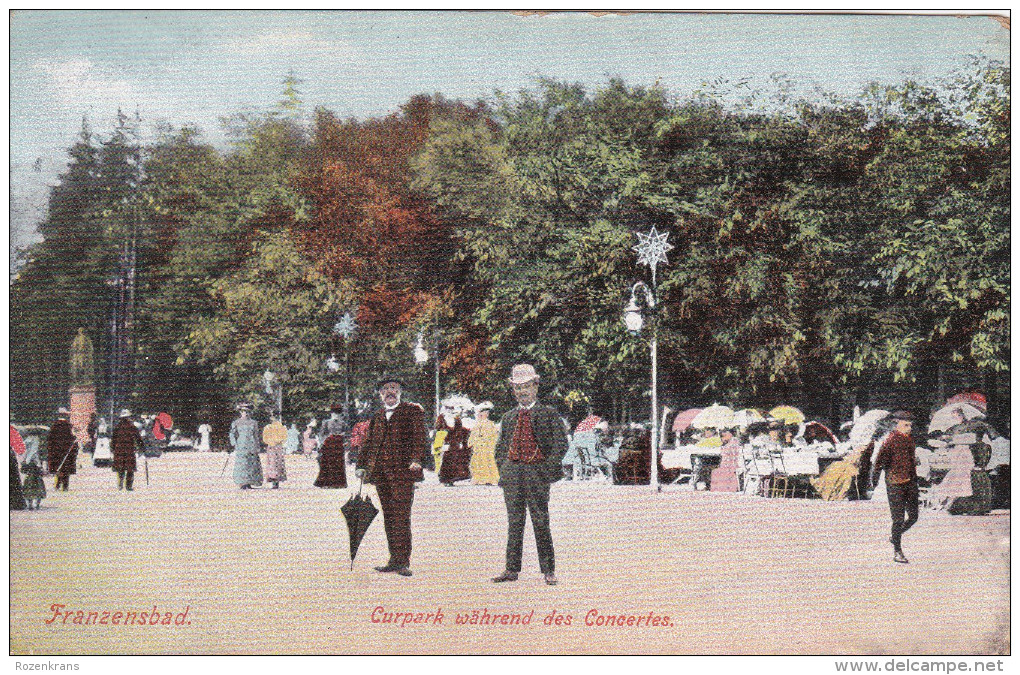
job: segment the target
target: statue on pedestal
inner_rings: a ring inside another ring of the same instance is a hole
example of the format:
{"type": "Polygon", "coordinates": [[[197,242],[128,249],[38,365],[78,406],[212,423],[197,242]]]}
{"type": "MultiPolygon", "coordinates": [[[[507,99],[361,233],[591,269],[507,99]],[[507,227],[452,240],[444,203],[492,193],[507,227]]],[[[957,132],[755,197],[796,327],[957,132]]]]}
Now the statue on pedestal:
{"type": "Polygon", "coordinates": [[[70,421],[74,434],[83,450],[90,453],[94,447],[94,434],[96,406],[95,402],[96,394],[94,372],[94,350],[92,341],[86,334],[83,328],[79,328],[78,333],[72,343],[70,351],[70,386],[69,390],[70,400],[70,421]]]}

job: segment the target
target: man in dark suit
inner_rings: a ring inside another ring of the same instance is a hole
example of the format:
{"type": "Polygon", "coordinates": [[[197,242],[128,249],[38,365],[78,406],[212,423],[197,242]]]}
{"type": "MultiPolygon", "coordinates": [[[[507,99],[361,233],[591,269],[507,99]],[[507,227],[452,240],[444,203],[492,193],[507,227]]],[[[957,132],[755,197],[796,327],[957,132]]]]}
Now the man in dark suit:
{"type": "Polygon", "coordinates": [[[561,462],[566,452],[568,443],[565,428],[553,408],[537,403],[539,377],[532,365],[520,364],[513,367],[510,382],[519,407],[503,415],[495,452],[500,477],[499,484],[503,487],[508,520],[508,534],[505,571],[492,580],[496,583],[517,581],[521,568],[523,537],[526,518],[530,512],[542,572],[547,584],[556,585],[554,550],[549,520],[550,485],[562,476],[561,462]]]}
{"type": "Polygon", "coordinates": [[[422,478],[422,459],[428,445],[428,439],[424,421],[424,410],[418,404],[401,401],[402,389],[401,382],[394,378],[382,378],[379,383],[379,393],[383,406],[372,418],[358,461],[358,475],[375,485],[381,502],[390,559],[387,565],[374,568],[380,572],[394,572],[402,576],[412,576],[409,566],[411,551],[411,509],[414,492],[414,482],[422,478]]]}
{"type": "Polygon", "coordinates": [[[47,457],[49,473],[56,474],[55,490],[69,491],[69,476],[76,473],[76,466],[78,450],[78,444],[69,421],[69,411],[63,407],[58,410],[58,419],[53,425],[49,433],[47,443],[47,457]]]}
{"type": "Polygon", "coordinates": [[[132,491],[134,474],[136,467],[136,452],[144,452],[144,443],[137,428],[131,420],[131,414],[129,410],[125,409],[120,412],[120,419],[111,437],[111,448],[113,456],[112,468],[118,475],[118,489],[132,491]]]}

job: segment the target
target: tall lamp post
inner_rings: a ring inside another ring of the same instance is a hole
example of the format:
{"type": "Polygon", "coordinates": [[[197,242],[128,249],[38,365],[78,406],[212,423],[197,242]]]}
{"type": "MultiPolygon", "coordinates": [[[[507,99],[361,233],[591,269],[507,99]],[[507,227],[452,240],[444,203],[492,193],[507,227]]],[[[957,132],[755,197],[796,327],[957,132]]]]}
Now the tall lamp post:
{"type": "Polygon", "coordinates": [[[265,393],[272,396],[275,392],[275,407],[278,418],[282,420],[282,384],[279,380],[274,372],[268,369],[263,374],[263,381],[265,393]]]}
{"type": "MultiPolygon", "coordinates": [[[[438,419],[440,411],[440,355],[439,344],[440,340],[438,331],[436,331],[434,343],[435,351],[435,419],[438,419]]],[[[429,361],[429,353],[426,347],[425,342],[424,332],[419,332],[416,345],[414,349],[414,357],[416,362],[419,366],[423,366],[429,361]]]]}
{"type": "Polygon", "coordinates": [[[629,331],[635,335],[643,328],[644,320],[638,302],[638,289],[643,291],[642,297],[652,317],[652,333],[650,341],[651,375],[651,426],[650,443],[651,447],[650,474],[650,484],[653,491],[657,492],[661,490],[658,479],[658,409],[657,386],[657,341],[656,296],[657,287],[656,274],[658,263],[668,263],[666,253],[674,247],[667,243],[668,233],[658,233],[654,225],[648,234],[636,233],[640,243],[632,249],[638,253],[638,263],[651,267],[652,287],[640,281],[632,286],[630,300],[624,310],[624,321],[629,331]]]}
{"type": "MultiPolygon", "coordinates": [[[[355,318],[351,311],[347,311],[339,321],[334,325],[332,330],[333,334],[343,340],[344,348],[345,394],[345,407],[349,407],[350,403],[350,380],[349,341],[358,328],[355,318]]],[[[326,362],[326,366],[331,372],[336,373],[339,369],[339,364],[334,353],[330,357],[326,362]]]]}

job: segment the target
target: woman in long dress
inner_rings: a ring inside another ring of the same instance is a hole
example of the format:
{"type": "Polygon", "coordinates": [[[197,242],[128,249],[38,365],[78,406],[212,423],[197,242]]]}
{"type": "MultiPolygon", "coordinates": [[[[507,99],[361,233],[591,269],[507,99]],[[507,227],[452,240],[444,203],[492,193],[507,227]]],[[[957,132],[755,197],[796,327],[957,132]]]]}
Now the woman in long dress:
{"type": "Polygon", "coordinates": [[[313,418],[309,423],[302,435],[302,452],[306,455],[310,455],[314,453],[318,446],[318,440],[315,431],[315,421],[313,418]]]}
{"type": "Polygon", "coordinates": [[[720,432],[723,444],[720,450],[720,465],[712,470],[709,483],[710,491],[733,492],[740,492],[737,472],[740,466],[741,444],[731,429],[724,429],[720,432]]]}
{"type": "Polygon", "coordinates": [[[254,486],[260,486],[263,481],[262,467],[259,458],[259,432],[258,423],[250,417],[250,407],[242,403],[238,408],[240,412],[240,417],[232,422],[229,434],[230,443],[235,453],[235,463],[233,473],[234,482],[243,490],[249,489],[254,486]]]}
{"type": "Polygon", "coordinates": [[[29,510],[38,510],[42,499],[46,497],[47,492],[42,476],[41,464],[39,460],[39,448],[38,439],[31,439],[26,443],[27,449],[22,465],[21,470],[24,475],[23,494],[29,510]]]}
{"type": "Polygon", "coordinates": [[[327,436],[319,451],[319,474],[313,484],[317,487],[324,488],[347,488],[346,471],[344,456],[344,438],[340,435],[332,434],[327,436]]]}
{"type": "Polygon", "coordinates": [[[295,454],[299,452],[301,441],[300,433],[295,422],[287,429],[287,436],[284,445],[285,454],[295,454]]]}
{"type": "Polygon", "coordinates": [[[13,448],[9,448],[10,464],[10,473],[9,477],[10,487],[10,510],[25,510],[26,506],[20,474],[19,465],[13,448]]]}
{"type": "Polygon", "coordinates": [[[287,440],[288,431],[278,418],[274,417],[272,422],[263,429],[262,438],[263,442],[266,446],[266,457],[265,480],[272,484],[272,489],[278,489],[279,483],[287,480],[283,447],[283,443],[287,440]]]}
{"type": "Polygon", "coordinates": [[[475,410],[476,422],[469,435],[467,443],[471,454],[470,467],[472,482],[476,484],[497,485],[499,480],[498,468],[495,462],[495,447],[498,436],[498,428],[489,418],[490,411],[494,405],[487,401],[478,405],[475,410]]]}
{"type": "Polygon", "coordinates": [[[934,503],[943,505],[953,515],[980,515],[988,512],[991,507],[991,487],[987,472],[978,468],[988,461],[987,445],[978,444],[980,461],[975,456],[973,445],[958,443],[949,447],[949,459],[950,469],[943,480],[932,489],[931,494],[934,503]]]}
{"type": "Polygon", "coordinates": [[[867,461],[870,468],[870,459],[874,446],[873,440],[866,445],[854,449],[844,458],[829,465],[819,477],[811,479],[811,483],[822,499],[828,501],[836,501],[846,498],[854,484],[854,479],[858,481],[858,492],[860,496],[865,496],[866,483],[860,479],[862,461],[867,461]]]}
{"type": "Polygon", "coordinates": [[[437,423],[437,431],[444,430],[448,432],[445,441],[447,448],[443,455],[439,473],[439,481],[449,487],[455,482],[471,478],[469,467],[470,461],[470,451],[467,443],[469,432],[464,428],[460,415],[454,416],[452,422],[447,415],[441,415],[437,423]]]}

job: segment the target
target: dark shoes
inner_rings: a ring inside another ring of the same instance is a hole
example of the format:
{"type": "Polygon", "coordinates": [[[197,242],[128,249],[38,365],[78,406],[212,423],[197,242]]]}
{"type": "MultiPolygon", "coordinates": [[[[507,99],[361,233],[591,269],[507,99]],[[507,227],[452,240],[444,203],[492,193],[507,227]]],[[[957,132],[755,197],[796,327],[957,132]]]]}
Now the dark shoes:
{"type": "Polygon", "coordinates": [[[406,566],[390,564],[383,566],[378,566],[374,568],[377,572],[384,573],[395,573],[401,576],[408,577],[412,576],[412,571],[406,566]]]}
{"type": "MultiPolygon", "coordinates": [[[[492,579],[492,583],[500,583],[517,581],[519,577],[519,573],[507,571],[504,571],[502,574],[492,579]]],[[[558,581],[554,573],[549,573],[544,575],[544,580],[547,585],[556,585],[558,581]]]]}
{"type": "Polygon", "coordinates": [[[395,573],[401,576],[408,577],[412,576],[412,572],[409,567],[401,567],[394,570],[395,573]]]}
{"type": "Polygon", "coordinates": [[[898,550],[894,554],[893,561],[897,563],[907,564],[909,562],[904,555],[902,551],[898,550]]]}

